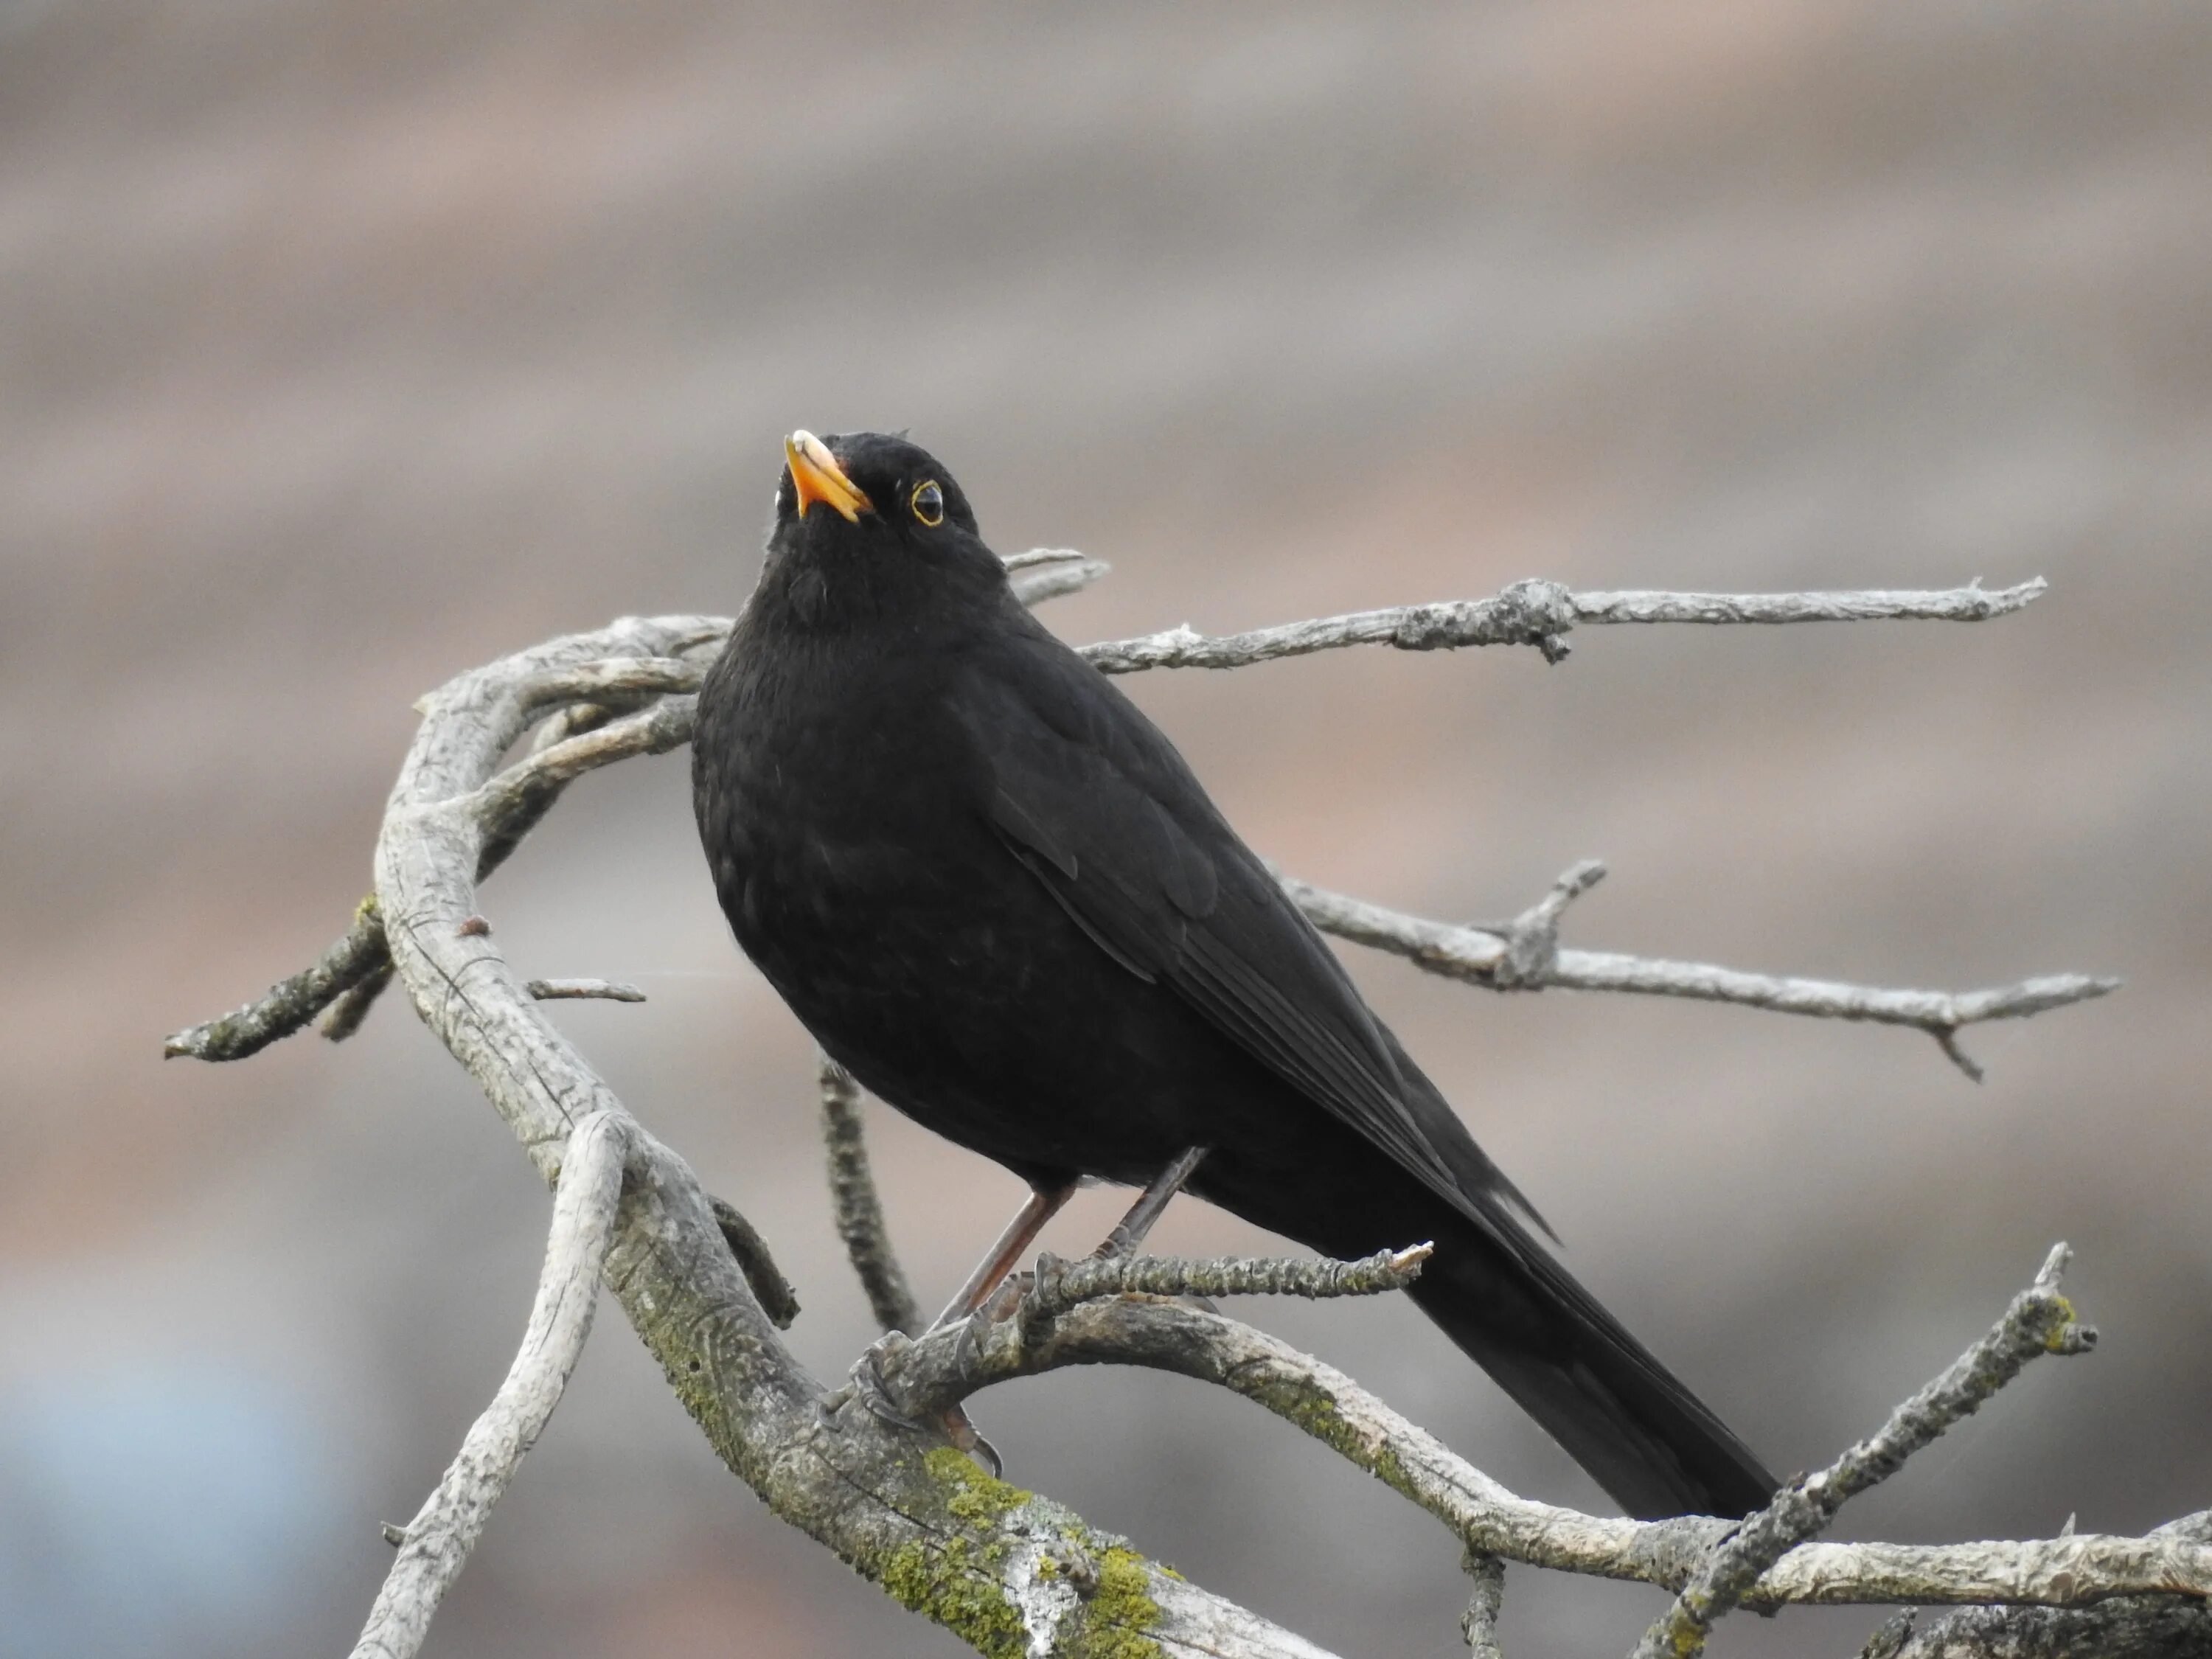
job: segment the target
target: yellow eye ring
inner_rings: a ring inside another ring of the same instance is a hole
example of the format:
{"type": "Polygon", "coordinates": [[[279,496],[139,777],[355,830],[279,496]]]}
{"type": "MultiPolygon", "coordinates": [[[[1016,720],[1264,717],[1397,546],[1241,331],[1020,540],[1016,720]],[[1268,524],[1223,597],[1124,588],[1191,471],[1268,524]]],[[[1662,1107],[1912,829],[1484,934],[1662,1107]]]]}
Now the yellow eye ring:
{"type": "Polygon", "coordinates": [[[928,480],[916,486],[910,498],[910,507],[915,518],[926,526],[935,527],[943,522],[945,513],[942,489],[935,480],[928,480]]]}

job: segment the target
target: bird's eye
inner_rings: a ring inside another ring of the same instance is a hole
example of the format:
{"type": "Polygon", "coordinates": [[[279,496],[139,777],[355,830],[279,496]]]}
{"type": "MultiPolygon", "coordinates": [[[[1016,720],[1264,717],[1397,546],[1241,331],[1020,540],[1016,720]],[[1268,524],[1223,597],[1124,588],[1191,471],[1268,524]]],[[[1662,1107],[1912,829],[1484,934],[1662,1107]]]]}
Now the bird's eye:
{"type": "Polygon", "coordinates": [[[943,494],[939,484],[933,480],[924,482],[916,487],[911,496],[911,508],[916,519],[924,525],[933,527],[942,523],[945,513],[943,494]]]}

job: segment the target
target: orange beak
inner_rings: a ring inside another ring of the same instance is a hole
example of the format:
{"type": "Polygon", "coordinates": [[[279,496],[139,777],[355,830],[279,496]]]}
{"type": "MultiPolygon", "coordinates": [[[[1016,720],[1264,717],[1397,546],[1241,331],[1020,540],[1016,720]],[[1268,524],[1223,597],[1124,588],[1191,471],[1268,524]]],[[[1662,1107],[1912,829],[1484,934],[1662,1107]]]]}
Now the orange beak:
{"type": "Polygon", "coordinates": [[[803,520],[810,503],[824,502],[849,522],[857,522],[860,512],[874,510],[868,497],[850,482],[824,443],[802,428],[789,434],[784,443],[787,465],[794,485],[798,514],[803,520]]]}

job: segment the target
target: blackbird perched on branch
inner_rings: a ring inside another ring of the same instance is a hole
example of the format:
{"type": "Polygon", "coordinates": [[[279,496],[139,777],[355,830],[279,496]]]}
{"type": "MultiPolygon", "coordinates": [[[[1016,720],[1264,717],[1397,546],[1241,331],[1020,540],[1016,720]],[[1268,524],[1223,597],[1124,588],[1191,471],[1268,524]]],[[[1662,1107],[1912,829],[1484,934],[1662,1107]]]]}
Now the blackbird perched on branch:
{"type": "Polygon", "coordinates": [[[1741,1515],[1766,1503],[1778,1484],[1744,1445],[1554,1261],[1529,1229],[1544,1225],[1356,990],[1335,957],[1220,814],[1167,738],[1108,680],[1041,626],[1017,600],[960,488],[939,463],[902,436],[792,434],[760,581],[701,693],[693,760],[696,815],[720,900],[742,946],[826,1051],[874,1093],[922,1124],[1020,1175],[1035,1194],[946,1316],[979,1307],[1081,1177],[1146,1189],[1109,1249],[1129,1249],[1179,1185],[1268,1230],[1339,1258],[1433,1240],[1412,1297],[1633,1516],[1741,1515]]]}

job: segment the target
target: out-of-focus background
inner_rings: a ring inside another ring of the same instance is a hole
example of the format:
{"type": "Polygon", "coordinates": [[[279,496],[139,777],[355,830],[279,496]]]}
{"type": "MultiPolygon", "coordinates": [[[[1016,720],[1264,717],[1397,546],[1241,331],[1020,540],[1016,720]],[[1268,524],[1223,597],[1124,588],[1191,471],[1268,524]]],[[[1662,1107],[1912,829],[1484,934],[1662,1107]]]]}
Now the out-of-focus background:
{"type": "MultiPolygon", "coordinates": [[[[303,0],[7,0],[0,5],[0,1655],[187,1658],[339,1650],[388,1562],[375,1523],[410,1516],[504,1370],[529,1303],[548,1200],[494,1116],[397,997],[346,1047],[302,1037],[237,1066],[160,1061],[160,1038],[306,963],[346,921],[418,693],[488,657],[624,612],[734,610],[750,586],[784,429],[907,426],[957,471],[996,546],[1074,545],[1115,562],[1106,585],[1048,613],[1075,640],[1489,592],[1511,579],[1725,589],[2051,580],[2048,599],[2002,623],[1586,633],[1557,669],[1527,653],[1358,654],[1121,683],[1170,730],[1254,842],[1304,876],[1446,918],[1510,915],[1581,854],[1615,872],[1570,921],[1575,942],[1897,984],[1968,987],[2063,968],[2125,974],[2121,997],[1966,1039],[1990,1073],[1977,1090],[1917,1034],[1626,1000],[1492,997],[1365,958],[1362,983],[1569,1243],[1572,1265],[1784,1471],[1823,1461],[1975,1335],[2061,1237],[2103,1348],[2040,1370],[1845,1518],[1844,1533],[1918,1539],[2145,1527],[2212,1502],[2212,1206],[2206,1206],[2212,599],[2212,11],[2197,3],[1503,3],[1344,11],[303,0]]],[[[804,1294],[798,1347],[835,1377],[871,1334],[826,1216],[804,1037],[730,945],[695,848],[682,755],[588,779],[485,894],[502,943],[526,971],[634,979],[652,1000],[556,1012],[638,1112],[763,1226],[804,1294]]],[[[723,1472],[612,1314],[434,1635],[434,1654],[699,1659],[958,1651],[775,1520],[723,1472]]],[[[1271,1419],[1194,1384],[1092,1373],[1001,1389],[977,1407],[1014,1475],[1333,1648],[1389,1656],[1455,1651],[1457,1553],[1428,1521],[1271,1419]]],[[[1249,1304],[1238,1310],[1340,1363],[1516,1489],[1571,1503],[1602,1500],[1410,1307],[1249,1304]]],[[[878,1113],[889,1211],[927,1300],[949,1288],[1018,1194],[1012,1179],[878,1113]]],[[[1504,1630],[1520,1656],[1624,1650],[1656,1595],[1514,1572],[1504,1630]]],[[[1851,1652],[1881,1615],[1849,1611],[1731,1623],[1728,1652],[1851,1652]]],[[[1169,1247],[1257,1242],[1195,1203],[1171,1214],[1169,1247]]],[[[1079,1248],[1118,1201],[1093,1193],[1052,1241],[1079,1248]]]]}

